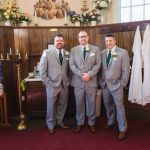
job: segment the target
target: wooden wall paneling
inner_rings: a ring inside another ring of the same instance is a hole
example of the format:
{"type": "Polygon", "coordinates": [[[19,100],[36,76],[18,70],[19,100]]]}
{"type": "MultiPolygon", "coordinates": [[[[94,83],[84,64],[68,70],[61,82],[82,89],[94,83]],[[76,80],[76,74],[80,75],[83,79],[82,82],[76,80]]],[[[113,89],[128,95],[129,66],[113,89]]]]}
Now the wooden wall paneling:
{"type": "Polygon", "coordinates": [[[0,55],[1,53],[4,57],[4,50],[3,37],[4,39],[3,34],[3,30],[4,29],[0,28],[0,55]]]}
{"type": "Polygon", "coordinates": [[[89,36],[89,43],[93,45],[95,45],[99,47],[100,47],[100,41],[99,28],[95,28],[97,27],[93,28],[95,27],[91,28],[90,27],[89,36]]]}
{"type": "Polygon", "coordinates": [[[68,28],[68,51],[72,50],[70,49],[72,48],[78,45],[79,45],[78,38],[78,34],[80,30],[80,28],[76,27],[72,28],[68,28]]]}
{"type": "MultiPolygon", "coordinates": [[[[4,77],[5,89],[7,98],[8,108],[8,114],[17,114],[18,110],[17,107],[18,107],[17,90],[17,81],[16,66],[15,60],[12,54],[10,57],[10,60],[5,60],[4,67],[4,77]]],[[[5,58],[7,57],[7,53],[9,53],[11,47],[13,54],[15,53],[15,49],[14,34],[14,29],[12,28],[5,28],[3,29],[4,33],[3,37],[4,36],[3,40],[5,53],[5,58]]]]}
{"type": "Polygon", "coordinates": [[[43,35],[42,31],[44,31],[40,28],[36,28],[36,29],[33,28],[28,30],[29,38],[29,42],[28,40],[29,46],[29,71],[33,71],[34,67],[35,66],[36,66],[39,60],[40,59],[36,60],[38,59],[34,59],[34,55],[36,58],[39,57],[41,54],[42,49],[43,51],[43,43],[42,45],[43,39],[43,35]]]}
{"type": "Polygon", "coordinates": [[[106,48],[105,41],[105,34],[101,34],[99,35],[100,41],[99,45],[100,51],[101,51],[105,49],[106,48]]]}
{"type": "Polygon", "coordinates": [[[48,45],[48,40],[47,33],[47,29],[43,29],[42,33],[43,31],[43,40],[42,45],[43,43],[42,47],[42,51],[41,49],[40,53],[42,55],[43,50],[49,48],[47,47],[48,45]]]}
{"type": "Polygon", "coordinates": [[[20,53],[21,51],[19,45],[19,29],[14,29],[14,43],[13,54],[15,55],[17,50],[17,48],[20,53]]]}
{"type": "Polygon", "coordinates": [[[29,55],[28,36],[28,29],[21,28],[23,29],[19,29],[19,47],[21,55],[21,78],[23,79],[28,76],[29,69],[28,66],[28,60],[26,58],[26,54],[27,56],[29,55]]]}
{"type": "Polygon", "coordinates": [[[135,31],[130,31],[130,33],[128,41],[129,41],[129,45],[130,49],[128,50],[129,56],[132,60],[133,55],[132,50],[133,43],[135,35],[135,31]]]}
{"type": "Polygon", "coordinates": [[[42,44],[43,40],[43,36],[42,29],[41,28],[33,29],[35,28],[28,30],[29,32],[29,45],[30,55],[39,55],[41,50],[43,49],[42,44]]]}
{"type": "Polygon", "coordinates": [[[54,43],[54,38],[57,33],[59,33],[59,32],[58,28],[53,27],[55,28],[50,27],[52,28],[48,28],[47,31],[47,35],[48,43],[46,44],[50,44],[54,43]]]}

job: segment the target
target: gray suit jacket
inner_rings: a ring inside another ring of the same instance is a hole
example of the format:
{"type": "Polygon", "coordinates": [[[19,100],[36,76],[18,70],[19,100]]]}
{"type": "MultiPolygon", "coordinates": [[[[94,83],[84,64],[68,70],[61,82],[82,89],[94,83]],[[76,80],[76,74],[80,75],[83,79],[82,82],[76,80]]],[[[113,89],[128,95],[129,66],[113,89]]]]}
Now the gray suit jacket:
{"type": "Polygon", "coordinates": [[[65,86],[69,86],[70,82],[69,67],[69,58],[68,51],[67,53],[65,49],[64,52],[62,67],[59,60],[59,56],[58,55],[55,47],[53,46],[51,46],[50,49],[48,49],[44,50],[42,56],[40,60],[40,75],[42,80],[44,84],[51,83],[49,84],[53,87],[57,87],[60,86],[60,85],[63,80],[63,85],[65,86]]]}
{"type": "Polygon", "coordinates": [[[100,75],[99,82],[102,90],[104,88],[107,83],[108,88],[113,91],[114,90],[118,89],[120,86],[125,87],[128,82],[130,70],[130,66],[128,54],[127,50],[122,49],[118,47],[116,47],[115,51],[117,54],[117,60],[114,60],[113,54],[109,63],[108,68],[106,63],[107,53],[107,49],[106,49],[101,52],[102,64],[100,72],[100,75]]]}
{"type": "Polygon", "coordinates": [[[71,49],[70,60],[69,59],[70,68],[73,73],[71,84],[74,87],[84,87],[85,85],[89,87],[97,87],[97,74],[99,70],[101,61],[100,59],[100,55],[99,48],[93,45],[89,45],[89,52],[87,52],[87,55],[85,61],[83,58],[83,54],[82,47],[79,45],[71,49]],[[81,79],[82,75],[82,73],[88,73],[91,78],[88,82],[86,82],[81,79]]]}

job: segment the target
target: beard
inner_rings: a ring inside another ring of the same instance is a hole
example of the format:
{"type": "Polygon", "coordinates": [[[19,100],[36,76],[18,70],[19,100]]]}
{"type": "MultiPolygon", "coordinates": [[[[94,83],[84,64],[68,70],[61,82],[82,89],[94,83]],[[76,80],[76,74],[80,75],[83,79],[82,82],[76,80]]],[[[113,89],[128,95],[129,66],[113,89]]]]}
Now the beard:
{"type": "Polygon", "coordinates": [[[57,47],[58,49],[62,49],[63,48],[63,44],[59,43],[58,42],[57,47]]]}

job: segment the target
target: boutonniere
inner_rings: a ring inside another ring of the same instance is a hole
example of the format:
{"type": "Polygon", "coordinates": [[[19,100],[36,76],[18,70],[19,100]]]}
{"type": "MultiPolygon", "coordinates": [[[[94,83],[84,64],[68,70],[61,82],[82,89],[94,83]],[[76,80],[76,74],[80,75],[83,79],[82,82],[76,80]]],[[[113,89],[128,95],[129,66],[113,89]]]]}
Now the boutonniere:
{"type": "Polygon", "coordinates": [[[67,51],[66,50],[64,55],[66,56],[69,56],[70,53],[67,51]]]}
{"type": "Polygon", "coordinates": [[[70,53],[71,52],[65,51],[64,56],[65,54],[66,59],[70,60],[69,59],[69,57],[70,53]]]}
{"type": "Polygon", "coordinates": [[[116,60],[117,60],[118,53],[114,51],[112,54],[113,59],[116,60]]]}
{"type": "Polygon", "coordinates": [[[89,52],[90,51],[89,47],[86,47],[86,51],[89,52]]]}

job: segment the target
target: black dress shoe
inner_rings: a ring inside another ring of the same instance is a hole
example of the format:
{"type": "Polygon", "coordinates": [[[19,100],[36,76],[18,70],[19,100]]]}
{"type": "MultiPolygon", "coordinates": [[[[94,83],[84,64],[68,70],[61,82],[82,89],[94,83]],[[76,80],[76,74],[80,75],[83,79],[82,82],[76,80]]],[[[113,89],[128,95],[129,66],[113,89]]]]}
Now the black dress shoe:
{"type": "Polygon", "coordinates": [[[76,130],[75,128],[75,133],[79,133],[81,130],[82,126],[81,125],[77,125],[76,130]]]}
{"type": "Polygon", "coordinates": [[[54,134],[55,133],[54,129],[48,129],[48,131],[50,134],[54,134]]]}
{"type": "Polygon", "coordinates": [[[91,125],[93,126],[90,126],[90,130],[92,133],[96,133],[96,129],[95,125],[91,125]]]}
{"type": "Polygon", "coordinates": [[[108,124],[102,127],[104,128],[101,129],[105,130],[113,128],[115,125],[114,124],[108,125],[108,124]]]}

